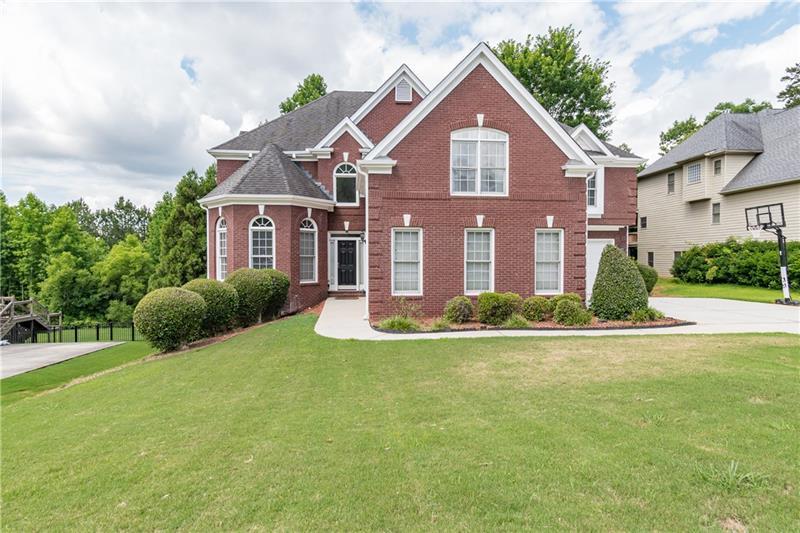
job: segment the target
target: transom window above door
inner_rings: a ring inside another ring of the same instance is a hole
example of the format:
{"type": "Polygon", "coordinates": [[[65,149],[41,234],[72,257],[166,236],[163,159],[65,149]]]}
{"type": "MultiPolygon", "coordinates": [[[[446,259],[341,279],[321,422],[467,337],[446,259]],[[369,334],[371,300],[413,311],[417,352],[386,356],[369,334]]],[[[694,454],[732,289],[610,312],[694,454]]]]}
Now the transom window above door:
{"type": "Polygon", "coordinates": [[[508,192],[508,133],[489,128],[467,128],[451,132],[451,195],[485,195],[506,196],[508,192]]]}
{"type": "Polygon", "coordinates": [[[354,206],[359,205],[358,199],[357,182],[357,172],[355,166],[349,163],[341,163],[334,169],[334,187],[335,201],[337,205],[354,206]]]}

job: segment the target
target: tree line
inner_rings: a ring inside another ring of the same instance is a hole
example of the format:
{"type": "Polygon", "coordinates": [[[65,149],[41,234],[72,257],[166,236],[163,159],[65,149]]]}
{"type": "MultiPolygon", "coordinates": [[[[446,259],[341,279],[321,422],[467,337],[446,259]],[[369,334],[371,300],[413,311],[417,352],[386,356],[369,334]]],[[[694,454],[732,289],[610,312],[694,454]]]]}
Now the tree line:
{"type": "Polygon", "coordinates": [[[216,185],[216,167],[212,164],[203,175],[190,169],[179,181],[174,192],[166,192],[151,210],[122,197],[111,208],[92,210],[81,198],[61,205],[48,205],[31,192],[14,205],[8,203],[5,195],[0,191],[0,223],[4,231],[0,243],[0,294],[21,299],[33,297],[41,301],[52,311],[61,311],[69,324],[103,321],[128,322],[138,301],[150,290],[167,286],[179,286],[192,279],[206,275],[206,214],[197,201],[216,185]]]}

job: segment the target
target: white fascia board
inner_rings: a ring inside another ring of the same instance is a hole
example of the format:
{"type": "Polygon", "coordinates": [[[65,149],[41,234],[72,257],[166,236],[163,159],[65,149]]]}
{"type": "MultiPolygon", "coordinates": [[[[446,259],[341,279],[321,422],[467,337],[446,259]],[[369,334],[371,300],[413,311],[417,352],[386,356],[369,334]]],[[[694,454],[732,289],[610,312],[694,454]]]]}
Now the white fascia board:
{"type": "Polygon", "coordinates": [[[423,99],[428,95],[429,90],[407,65],[403,63],[373,94],[351,117],[352,121],[357,124],[390,92],[401,78],[405,78],[410,84],[413,90],[417,92],[423,99]]]}
{"type": "Polygon", "coordinates": [[[328,200],[292,195],[237,194],[224,194],[199,200],[200,205],[207,208],[211,208],[229,205],[287,205],[320,209],[324,209],[328,211],[333,211],[335,205],[333,200],[328,200]]]}
{"type": "Polygon", "coordinates": [[[571,137],[577,141],[578,137],[582,135],[595,147],[595,151],[603,152],[607,157],[613,157],[613,155],[604,144],[585,124],[582,123],[574,129],[571,135],[571,137]]]}
{"type": "Polygon", "coordinates": [[[362,171],[366,173],[377,174],[391,174],[393,167],[397,165],[397,161],[387,158],[381,158],[373,160],[357,160],[356,163],[357,167],[362,171]]]}
{"type": "Polygon", "coordinates": [[[206,152],[217,159],[230,160],[249,160],[254,155],[260,151],[258,150],[218,150],[210,149],[206,152]]]}
{"type": "Polygon", "coordinates": [[[596,171],[599,167],[596,165],[576,165],[568,164],[561,167],[565,172],[565,177],[571,177],[588,178],[591,173],[596,171]]]}
{"type": "Polygon", "coordinates": [[[598,156],[591,158],[597,163],[606,167],[629,168],[636,168],[647,160],[643,158],[627,158],[612,156],[610,157],[598,156]]]}
{"type": "Polygon", "coordinates": [[[485,43],[481,43],[470,52],[402,121],[382,139],[364,160],[368,161],[387,156],[394,147],[406,136],[456,87],[479,65],[482,65],[522,108],[530,117],[566,155],[568,159],[573,159],[594,167],[594,163],[591,159],[577,143],[533,97],[495,55],[485,43]]]}
{"type": "Polygon", "coordinates": [[[370,140],[349,117],[346,117],[341,121],[313,148],[308,150],[312,152],[315,150],[326,149],[342,135],[346,132],[350,134],[359,144],[363,148],[373,148],[374,144],[370,140]]]}

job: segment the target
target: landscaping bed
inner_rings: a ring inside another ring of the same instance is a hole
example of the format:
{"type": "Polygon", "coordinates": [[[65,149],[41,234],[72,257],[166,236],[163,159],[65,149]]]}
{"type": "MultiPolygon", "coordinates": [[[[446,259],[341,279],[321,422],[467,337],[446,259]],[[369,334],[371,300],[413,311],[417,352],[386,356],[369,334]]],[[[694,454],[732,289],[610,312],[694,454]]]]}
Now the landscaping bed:
{"type": "Polygon", "coordinates": [[[536,322],[529,322],[528,327],[509,327],[484,324],[474,320],[462,323],[450,323],[445,327],[436,327],[440,319],[435,316],[416,320],[421,329],[414,331],[382,328],[379,321],[371,321],[371,326],[374,330],[387,333],[426,333],[472,331],[493,330],[587,330],[630,329],[659,328],[693,325],[697,323],[669,317],[643,322],[634,322],[627,320],[602,320],[592,316],[591,323],[586,325],[568,326],[559,324],[552,320],[547,320],[536,322]]]}

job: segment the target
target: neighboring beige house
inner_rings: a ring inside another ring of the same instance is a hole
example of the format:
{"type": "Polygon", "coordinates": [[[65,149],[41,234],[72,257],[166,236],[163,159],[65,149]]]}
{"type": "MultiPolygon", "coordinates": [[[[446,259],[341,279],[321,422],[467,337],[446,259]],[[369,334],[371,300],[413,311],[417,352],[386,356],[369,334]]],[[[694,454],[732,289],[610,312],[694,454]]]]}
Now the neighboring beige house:
{"type": "MultiPolygon", "coordinates": [[[[800,106],[785,110],[766,110],[752,114],[721,114],[688,139],[646,168],[638,176],[638,261],[656,268],[661,275],[669,275],[674,258],[694,244],[722,241],[732,236],[743,238],[752,237],[746,228],[745,208],[760,205],[783,202],[786,224],[784,232],[789,240],[800,240],[800,106]]],[[[773,235],[762,232],[760,240],[775,240],[773,235]]]]}

